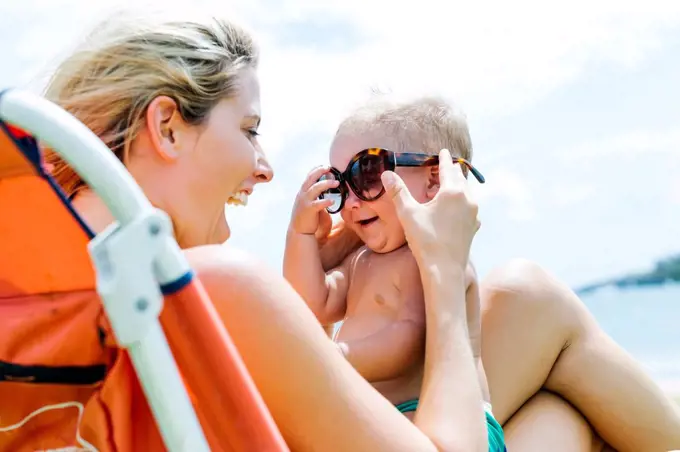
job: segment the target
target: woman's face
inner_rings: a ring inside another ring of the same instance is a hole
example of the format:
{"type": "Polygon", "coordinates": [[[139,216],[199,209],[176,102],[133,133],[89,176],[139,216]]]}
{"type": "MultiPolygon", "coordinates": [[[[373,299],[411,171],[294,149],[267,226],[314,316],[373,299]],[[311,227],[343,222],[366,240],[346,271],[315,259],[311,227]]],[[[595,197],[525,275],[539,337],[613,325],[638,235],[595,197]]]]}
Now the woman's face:
{"type": "Polygon", "coordinates": [[[239,76],[237,95],[217,103],[203,124],[196,126],[186,124],[177,114],[172,112],[173,107],[153,106],[147,116],[147,123],[157,124],[157,142],[150,140],[156,150],[152,168],[141,168],[144,162],[138,157],[136,166],[133,149],[130,165],[132,173],[137,168],[136,177],[153,203],[168,213],[173,221],[177,238],[183,248],[208,244],[222,243],[229,238],[230,232],[225,213],[225,203],[245,205],[256,184],[271,181],[273,172],[258,143],[257,134],[261,116],[259,86],[255,70],[246,68],[239,76]]]}

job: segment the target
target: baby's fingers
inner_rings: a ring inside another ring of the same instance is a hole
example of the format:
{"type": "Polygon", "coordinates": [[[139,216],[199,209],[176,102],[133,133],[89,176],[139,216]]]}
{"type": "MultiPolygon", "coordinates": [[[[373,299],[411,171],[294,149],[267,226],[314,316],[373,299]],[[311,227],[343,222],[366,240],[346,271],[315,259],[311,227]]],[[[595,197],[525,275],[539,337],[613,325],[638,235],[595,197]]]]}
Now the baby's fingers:
{"type": "Polygon", "coordinates": [[[323,175],[329,171],[329,167],[325,166],[319,166],[312,169],[307,176],[301,187],[301,191],[308,191],[323,175]]]}
{"type": "Polygon", "coordinates": [[[333,205],[334,201],[335,200],[329,199],[316,199],[310,203],[310,206],[316,210],[318,212],[323,210],[333,205]]]}
{"type": "Polygon", "coordinates": [[[311,200],[318,198],[321,194],[330,189],[338,187],[339,181],[332,179],[325,179],[319,181],[315,183],[308,189],[307,194],[307,198],[311,200]]]}

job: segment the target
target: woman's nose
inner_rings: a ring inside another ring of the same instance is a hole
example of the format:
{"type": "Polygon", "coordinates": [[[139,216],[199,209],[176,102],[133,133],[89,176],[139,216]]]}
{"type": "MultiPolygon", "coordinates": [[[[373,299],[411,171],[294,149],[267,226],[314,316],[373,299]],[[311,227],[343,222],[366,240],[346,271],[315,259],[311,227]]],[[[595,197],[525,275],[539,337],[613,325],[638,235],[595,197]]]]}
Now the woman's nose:
{"type": "Polygon", "coordinates": [[[268,183],[273,179],[274,173],[272,168],[268,161],[264,155],[260,154],[257,161],[255,172],[255,177],[258,183],[268,183]]]}

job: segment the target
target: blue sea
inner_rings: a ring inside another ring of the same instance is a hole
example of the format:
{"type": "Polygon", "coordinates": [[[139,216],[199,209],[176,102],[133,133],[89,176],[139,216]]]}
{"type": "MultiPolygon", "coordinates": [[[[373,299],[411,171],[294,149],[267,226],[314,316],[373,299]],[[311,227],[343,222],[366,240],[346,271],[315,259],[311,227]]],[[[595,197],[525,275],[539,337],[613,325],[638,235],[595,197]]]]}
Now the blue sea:
{"type": "Polygon", "coordinates": [[[624,290],[613,288],[605,288],[581,297],[605,331],[617,342],[637,359],[654,379],[665,389],[676,394],[680,394],[680,285],[668,285],[652,288],[628,288],[624,290]]]}

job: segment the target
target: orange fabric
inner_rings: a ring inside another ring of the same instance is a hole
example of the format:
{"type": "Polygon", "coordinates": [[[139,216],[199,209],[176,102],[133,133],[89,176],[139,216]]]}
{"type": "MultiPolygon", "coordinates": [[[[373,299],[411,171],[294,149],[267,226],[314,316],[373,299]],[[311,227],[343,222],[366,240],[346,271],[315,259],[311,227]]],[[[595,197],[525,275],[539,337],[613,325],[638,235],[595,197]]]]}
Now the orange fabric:
{"type": "MultiPolygon", "coordinates": [[[[103,363],[106,359],[106,353],[100,345],[97,336],[96,322],[100,311],[93,291],[59,295],[58,300],[49,295],[39,295],[0,299],[0,317],[2,321],[2,331],[0,335],[0,360],[23,365],[86,365],[103,363]]],[[[74,401],[85,404],[97,389],[95,385],[73,385],[34,384],[29,382],[0,382],[0,428],[15,424],[32,412],[46,405],[74,401]]],[[[0,434],[0,450],[16,452],[27,450],[31,451],[72,444],[78,412],[73,407],[65,410],[50,411],[36,417],[20,429],[0,434]]]]}
{"type": "Polygon", "coordinates": [[[27,293],[34,294],[90,289],[94,286],[94,274],[89,256],[86,252],[88,237],[75,221],[47,182],[36,174],[35,170],[4,133],[0,130],[0,251],[0,298],[12,297],[27,293]]]}
{"type": "Polygon", "coordinates": [[[162,325],[168,336],[173,353],[188,383],[189,388],[195,396],[195,405],[202,425],[213,450],[256,451],[288,451],[287,447],[240,357],[200,281],[194,280],[191,284],[169,297],[161,317],[162,325]],[[229,382],[227,388],[224,382],[229,382]]]}
{"type": "MultiPolygon", "coordinates": [[[[0,382],[0,430],[23,420],[33,412],[47,405],[77,401],[85,407],[79,427],[80,435],[102,452],[162,452],[166,450],[127,353],[118,349],[95,290],[95,278],[86,246],[88,238],[47,182],[40,177],[0,129],[0,350],[0,361],[26,366],[85,366],[106,364],[108,370],[104,381],[93,384],[31,384],[31,378],[0,382]]],[[[170,298],[161,317],[213,451],[283,451],[287,449],[238,357],[235,349],[201,286],[197,282],[170,298]]],[[[22,452],[75,446],[79,412],[75,407],[41,412],[16,430],[0,433],[0,452],[22,452]]]]}
{"type": "Polygon", "coordinates": [[[10,300],[4,298],[0,304],[1,318],[11,320],[0,336],[0,360],[29,365],[38,363],[44,365],[85,365],[108,363],[109,370],[103,382],[91,385],[35,384],[28,382],[0,382],[0,428],[18,423],[32,412],[48,405],[77,401],[84,406],[84,414],[78,426],[79,413],[75,407],[46,411],[34,417],[23,426],[9,432],[0,432],[0,452],[20,452],[61,448],[76,445],[76,431],[101,452],[164,452],[165,448],[127,353],[120,351],[111,342],[101,343],[98,336],[98,327],[107,329],[98,298],[92,291],[56,295],[28,296],[10,300]]]}

